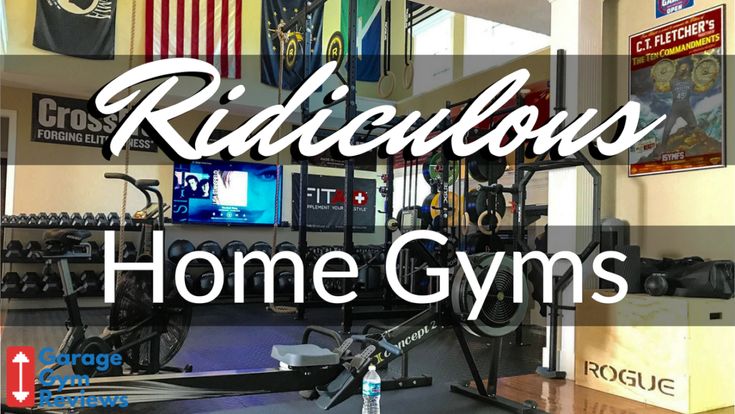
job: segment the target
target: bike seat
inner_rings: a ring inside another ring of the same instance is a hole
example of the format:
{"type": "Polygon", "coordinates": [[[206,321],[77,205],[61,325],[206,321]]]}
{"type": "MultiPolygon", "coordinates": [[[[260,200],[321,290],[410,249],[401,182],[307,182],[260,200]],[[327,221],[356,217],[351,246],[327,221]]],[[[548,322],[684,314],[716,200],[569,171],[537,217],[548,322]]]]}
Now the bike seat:
{"type": "Polygon", "coordinates": [[[313,344],[301,344],[297,345],[273,345],[271,355],[275,359],[291,367],[307,367],[314,366],[337,365],[340,361],[340,356],[332,351],[313,344]]]}
{"type": "Polygon", "coordinates": [[[75,229],[50,229],[43,233],[43,239],[45,246],[45,254],[47,255],[51,254],[56,255],[63,254],[70,250],[91,236],[91,232],[87,230],[75,229]]]}

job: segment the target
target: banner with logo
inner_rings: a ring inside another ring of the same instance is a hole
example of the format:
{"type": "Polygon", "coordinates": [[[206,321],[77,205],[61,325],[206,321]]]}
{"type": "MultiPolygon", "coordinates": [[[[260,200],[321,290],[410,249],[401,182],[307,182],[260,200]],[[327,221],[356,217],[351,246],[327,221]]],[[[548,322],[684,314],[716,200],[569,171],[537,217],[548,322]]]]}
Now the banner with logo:
{"type": "MultiPolygon", "coordinates": [[[[308,231],[325,232],[342,232],[344,227],[344,206],[347,195],[344,190],[345,177],[334,176],[314,175],[309,174],[307,178],[307,227],[308,231]]],[[[353,193],[349,195],[353,206],[353,231],[357,233],[372,233],[375,229],[375,222],[376,184],[374,180],[366,179],[355,179],[353,193]]],[[[299,217],[300,189],[299,174],[295,173],[292,176],[292,225],[296,228],[300,227],[299,217]]]]}
{"type": "Polygon", "coordinates": [[[116,0],[37,0],[36,16],[33,43],[35,47],[66,55],[90,59],[114,59],[114,53],[116,0]]]}
{"type": "MultiPolygon", "coordinates": [[[[32,97],[32,131],[31,140],[37,142],[94,147],[102,147],[119,122],[128,113],[124,110],[118,114],[113,114],[101,119],[95,117],[87,111],[87,101],[82,99],[39,94],[34,93],[32,97]]],[[[157,147],[154,141],[140,131],[129,140],[132,150],[151,152],[157,152],[157,147]]]]}
{"type": "MultiPolygon", "coordinates": [[[[380,77],[381,49],[381,37],[383,20],[382,15],[382,0],[362,0],[357,2],[357,55],[356,78],[359,81],[377,82],[380,77]]],[[[345,44],[347,44],[347,39],[349,19],[349,0],[342,0],[341,9],[340,31],[345,37],[345,44]]]]}
{"type": "Polygon", "coordinates": [[[630,37],[629,88],[630,100],[641,104],[640,125],[648,125],[663,115],[667,118],[653,131],[629,149],[629,175],[633,176],[725,166],[724,82],[725,64],[725,40],[723,27],[724,7],[720,6],[630,37]]]}
{"type": "MultiPolygon", "coordinates": [[[[261,82],[271,86],[278,87],[280,54],[280,43],[275,31],[281,22],[288,23],[301,12],[306,5],[307,0],[262,0],[261,37],[261,82]]],[[[306,38],[305,28],[298,25],[290,29],[288,37],[285,41],[284,52],[283,89],[288,90],[295,89],[303,81],[302,76],[304,72],[304,51],[307,46],[311,49],[310,73],[316,71],[321,65],[323,4],[312,12],[311,26],[312,42],[309,46],[305,44],[306,38]]]]}
{"type": "Polygon", "coordinates": [[[656,10],[656,18],[660,18],[691,7],[694,5],[694,0],[655,0],[656,10]]]}

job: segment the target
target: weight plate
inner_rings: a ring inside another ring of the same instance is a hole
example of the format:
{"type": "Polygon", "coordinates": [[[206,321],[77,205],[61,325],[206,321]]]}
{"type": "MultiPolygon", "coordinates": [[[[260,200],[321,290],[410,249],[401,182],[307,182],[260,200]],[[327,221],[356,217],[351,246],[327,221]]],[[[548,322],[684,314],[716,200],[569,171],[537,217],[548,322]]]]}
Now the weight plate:
{"type": "Polygon", "coordinates": [[[467,166],[470,176],[475,180],[481,182],[497,182],[505,172],[507,166],[505,157],[495,158],[488,157],[478,152],[471,155],[468,159],[467,166]]]}
{"type": "MultiPolygon", "coordinates": [[[[441,183],[443,180],[444,156],[440,153],[435,153],[425,161],[422,168],[423,176],[427,183],[432,184],[441,183]]],[[[459,175],[460,166],[458,161],[451,161],[448,163],[449,168],[447,185],[451,185],[455,182],[459,175]]]]}

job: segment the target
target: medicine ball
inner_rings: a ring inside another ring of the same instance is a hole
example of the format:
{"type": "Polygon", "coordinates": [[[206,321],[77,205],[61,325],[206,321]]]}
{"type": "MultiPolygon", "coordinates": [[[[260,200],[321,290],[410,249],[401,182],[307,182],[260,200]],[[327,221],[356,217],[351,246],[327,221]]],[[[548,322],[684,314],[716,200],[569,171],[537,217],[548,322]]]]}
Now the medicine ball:
{"type": "Polygon", "coordinates": [[[230,295],[234,294],[234,276],[235,276],[234,272],[231,272],[226,275],[224,290],[225,289],[226,293],[230,294],[230,295]]]}
{"type": "Polygon", "coordinates": [[[276,276],[276,291],[283,293],[293,292],[294,286],[294,276],[292,272],[288,271],[281,271],[276,276]]]}
{"type": "Polygon", "coordinates": [[[206,272],[201,275],[198,280],[197,287],[196,285],[197,290],[200,295],[208,294],[212,290],[214,283],[215,278],[214,273],[210,272],[206,272]]]}
{"type": "Polygon", "coordinates": [[[272,249],[270,245],[266,242],[262,241],[257,241],[251,246],[250,251],[260,251],[265,253],[269,256],[271,255],[272,249]]]}
{"type": "Polygon", "coordinates": [[[652,274],[645,279],[644,288],[647,293],[652,296],[663,296],[672,293],[667,279],[664,275],[660,274],[652,274]]]}
{"type": "Polygon", "coordinates": [[[298,249],[296,245],[290,242],[286,241],[279,243],[276,247],[276,252],[289,251],[298,253],[298,249]]]}
{"type": "Polygon", "coordinates": [[[251,275],[249,284],[247,285],[252,287],[253,291],[257,293],[264,293],[264,272],[256,272],[251,275]]]}
{"type": "Polygon", "coordinates": [[[222,254],[222,250],[220,244],[212,240],[208,240],[203,242],[198,245],[197,250],[207,252],[212,254],[219,259],[222,254]]]}
{"type": "Polygon", "coordinates": [[[168,252],[168,258],[173,262],[177,264],[182,257],[191,252],[195,251],[195,247],[190,241],[183,239],[178,239],[173,242],[169,247],[168,252]]]}
{"type": "Polygon", "coordinates": [[[222,251],[222,259],[227,263],[234,263],[235,253],[239,251],[245,256],[248,252],[248,248],[246,244],[240,241],[232,240],[225,245],[222,251]]]}

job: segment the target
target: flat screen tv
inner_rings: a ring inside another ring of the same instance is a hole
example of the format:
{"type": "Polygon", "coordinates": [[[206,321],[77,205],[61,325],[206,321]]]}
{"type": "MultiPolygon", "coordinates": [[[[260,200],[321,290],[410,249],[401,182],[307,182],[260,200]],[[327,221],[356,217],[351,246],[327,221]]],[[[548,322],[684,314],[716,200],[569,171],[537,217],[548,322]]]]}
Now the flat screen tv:
{"type": "Polygon", "coordinates": [[[283,174],[277,174],[279,166],[267,164],[223,161],[199,161],[186,164],[175,164],[174,169],[172,216],[174,223],[189,223],[235,225],[267,225],[280,224],[281,216],[281,183],[276,179],[283,174]]]}

